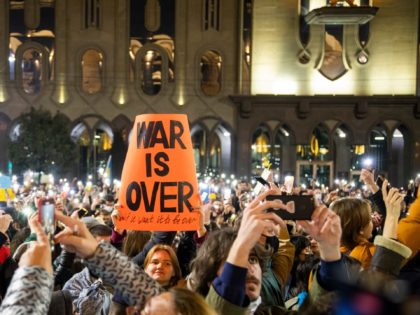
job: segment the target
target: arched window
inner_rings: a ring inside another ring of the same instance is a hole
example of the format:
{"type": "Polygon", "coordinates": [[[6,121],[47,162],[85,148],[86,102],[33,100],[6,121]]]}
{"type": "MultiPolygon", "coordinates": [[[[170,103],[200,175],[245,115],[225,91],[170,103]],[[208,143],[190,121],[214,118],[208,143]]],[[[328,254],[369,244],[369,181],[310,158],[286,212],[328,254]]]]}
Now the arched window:
{"type": "Polygon", "coordinates": [[[213,170],[219,170],[221,165],[221,142],[219,136],[215,133],[213,133],[209,138],[209,144],[208,161],[207,166],[213,170]]]}
{"type": "Polygon", "coordinates": [[[309,145],[299,145],[297,148],[297,159],[302,160],[329,160],[330,158],[329,135],[328,130],[322,125],[318,125],[314,130],[311,136],[309,145]]]}
{"type": "Polygon", "coordinates": [[[410,143],[409,139],[409,134],[408,130],[405,126],[401,125],[393,131],[392,135],[391,148],[391,153],[392,165],[389,165],[389,179],[393,186],[406,186],[406,179],[410,177],[409,168],[410,163],[409,160],[411,158],[410,149],[408,143],[410,143]]]}
{"type": "Polygon", "coordinates": [[[380,172],[387,172],[388,162],[388,156],[387,133],[384,127],[377,125],[371,130],[369,137],[369,143],[368,154],[371,159],[372,157],[373,167],[380,172]]]}
{"type": "Polygon", "coordinates": [[[197,128],[191,129],[191,133],[193,150],[196,166],[196,171],[203,174],[205,171],[206,165],[206,132],[204,128],[200,126],[195,127],[197,128]]]}
{"type": "Polygon", "coordinates": [[[208,130],[205,121],[196,125],[191,128],[191,134],[193,149],[197,172],[201,174],[212,173],[217,174],[230,167],[229,163],[231,160],[231,135],[223,123],[216,124],[211,131],[208,130]]]}
{"type": "Polygon", "coordinates": [[[99,171],[100,169],[104,170],[105,168],[112,149],[114,135],[111,127],[104,122],[100,122],[92,131],[84,122],[80,122],[72,129],[71,134],[72,139],[79,147],[78,157],[79,173],[79,177],[85,176],[87,174],[93,175],[95,179],[101,175],[99,171]]]}
{"type": "Polygon", "coordinates": [[[334,147],[333,152],[335,169],[337,174],[338,178],[349,178],[349,171],[352,166],[352,162],[357,155],[352,154],[351,134],[348,128],[344,125],[341,125],[337,128],[336,128],[332,136],[334,147]]]}
{"type": "Polygon", "coordinates": [[[159,51],[153,50],[149,50],[142,56],[141,63],[141,86],[144,93],[148,95],[155,95],[159,93],[161,89],[162,85],[162,57],[159,51]]]}
{"type": "Polygon", "coordinates": [[[208,50],[201,57],[200,63],[201,75],[201,89],[204,94],[208,96],[215,96],[220,92],[221,88],[222,66],[222,59],[221,55],[217,52],[212,50],[208,50]]]}
{"type": "Polygon", "coordinates": [[[266,125],[260,125],[252,135],[251,158],[251,168],[252,174],[260,174],[263,168],[267,168],[270,163],[272,155],[271,150],[271,144],[270,131],[266,125]]]}
{"type": "Polygon", "coordinates": [[[85,93],[92,94],[98,93],[102,88],[103,64],[104,61],[103,54],[99,51],[95,49],[90,49],[85,51],[82,57],[81,63],[82,71],[82,89],[85,93]]]}
{"type": "Polygon", "coordinates": [[[21,64],[22,73],[21,76],[21,80],[22,87],[24,92],[28,94],[36,94],[40,92],[42,86],[43,72],[43,60],[42,51],[36,48],[31,47],[24,50],[22,55],[21,64]]]}

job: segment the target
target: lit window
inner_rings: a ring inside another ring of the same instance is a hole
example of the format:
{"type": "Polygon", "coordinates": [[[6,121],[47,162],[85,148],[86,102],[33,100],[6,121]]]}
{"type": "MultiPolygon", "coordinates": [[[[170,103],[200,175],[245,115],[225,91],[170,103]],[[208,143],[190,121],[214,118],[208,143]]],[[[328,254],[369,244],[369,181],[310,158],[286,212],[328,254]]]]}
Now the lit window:
{"type": "Polygon", "coordinates": [[[103,55],[99,51],[92,49],[85,51],[82,57],[81,65],[82,69],[82,88],[84,92],[90,94],[94,94],[100,91],[102,87],[103,60],[103,55]]]}
{"type": "Polygon", "coordinates": [[[201,58],[200,69],[201,67],[201,89],[204,94],[208,96],[215,96],[220,92],[221,88],[222,64],[222,59],[219,53],[215,51],[211,50],[204,53],[201,58]]]}

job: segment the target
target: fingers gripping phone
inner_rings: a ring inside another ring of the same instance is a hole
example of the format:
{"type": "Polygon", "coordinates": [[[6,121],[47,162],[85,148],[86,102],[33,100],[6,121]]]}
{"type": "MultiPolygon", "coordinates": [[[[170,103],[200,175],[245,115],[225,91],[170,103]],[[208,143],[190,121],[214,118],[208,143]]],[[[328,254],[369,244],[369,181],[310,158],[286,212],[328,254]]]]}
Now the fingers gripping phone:
{"type": "Polygon", "coordinates": [[[270,186],[269,182],[264,179],[264,178],[260,176],[255,176],[257,177],[254,177],[256,181],[257,181],[263,185],[264,186],[268,186],[266,187],[270,188],[270,186]]]}
{"type": "Polygon", "coordinates": [[[52,240],[55,230],[55,213],[54,215],[55,207],[55,200],[52,198],[44,198],[40,200],[38,210],[38,215],[39,221],[45,233],[49,236],[50,240],[52,240]]]}
{"type": "Polygon", "coordinates": [[[266,212],[273,212],[277,214],[281,218],[284,220],[311,220],[312,214],[315,209],[315,201],[313,195],[268,195],[265,200],[280,200],[283,204],[282,208],[269,208],[266,212]]]}
{"type": "MultiPolygon", "coordinates": [[[[384,181],[384,178],[380,175],[379,174],[376,180],[376,185],[378,186],[379,190],[382,190],[382,186],[384,181]]],[[[386,186],[387,192],[389,192],[389,191],[391,187],[391,186],[388,182],[387,188],[386,186]]]]}

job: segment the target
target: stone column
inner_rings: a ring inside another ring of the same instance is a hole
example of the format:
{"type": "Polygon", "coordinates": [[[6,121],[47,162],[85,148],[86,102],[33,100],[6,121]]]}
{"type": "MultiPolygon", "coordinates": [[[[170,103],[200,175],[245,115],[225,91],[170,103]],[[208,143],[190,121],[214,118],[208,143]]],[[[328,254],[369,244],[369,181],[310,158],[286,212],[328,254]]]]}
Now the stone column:
{"type": "Polygon", "coordinates": [[[189,63],[187,59],[187,42],[188,38],[187,34],[188,28],[188,0],[176,0],[176,9],[175,17],[176,15],[175,28],[175,75],[175,86],[174,93],[172,97],[172,102],[178,106],[183,106],[188,102],[187,93],[188,88],[187,85],[187,64],[189,63]]]}
{"type": "Polygon", "coordinates": [[[60,105],[66,104],[69,100],[68,85],[66,73],[67,73],[67,29],[66,18],[67,0],[57,0],[55,3],[55,56],[54,60],[55,64],[54,71],[54,77],[55,83],[54,90],[52,96],[52,100],[56,103],[60,105]]]}
{"type": "Polygon", "coordinates": [[[127,85],[129,69],[129,26],[130,8],[128,4],[128,0],[116,0],[115,5],[115,33],[114,56],[114,89],[112,97],[112,101],[119,106],[122,106],[128,102],[129,98],[127,85]]]}
{"type": "Polygon", "coordinates": [[[0,0],[0,105],[6,102],[9,98],[9,94],[7,90],[7,84],[9,72],[9,60],[8,62],[9,53],[9,0],[0,0]]]}

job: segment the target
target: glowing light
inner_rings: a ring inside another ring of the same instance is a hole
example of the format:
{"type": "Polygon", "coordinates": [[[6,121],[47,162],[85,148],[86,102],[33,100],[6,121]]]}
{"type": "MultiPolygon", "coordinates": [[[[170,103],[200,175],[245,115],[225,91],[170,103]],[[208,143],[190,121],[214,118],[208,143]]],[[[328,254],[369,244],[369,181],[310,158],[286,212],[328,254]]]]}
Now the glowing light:
{"type": "Polygon", "coordinates": [[[231,132],[225,131],[224,130],[223,135],[226,137],[230,137],[231,134],[229,133],[231,132]]]}
{"type": "Polygon", "coordinates": [[[373,165],[373,159],[371,158],[366,158],[362,161],[362,165],[365,167],[369,167],[373,165]]]}
{"type": "Polygon", "coordinates": [[[337,129],[337,131],[339,138],[346,138],[346,135],[341,129],[337,129]]]}
{"type": "Polygon", "coordinates": [[[334,95],[345,94],[352,94],[354,91],[354,84],[355,80],[352,72],[348,72],[343,76],[337,79],[338,80],[331,81],[323,76],[319,71],[313,71],[311,81],[311,88],[313,94],[324,94],[331,95],[331,91],[334,91],[334,95]]]}
{"type": "Polygon", "coordinates": [[[21,186],[17,183],[13,184],[13,190],[16,192],[18,192],[20,187],[21,186]]]}
{"type": "Polygon", "coordinates": [[[295,94],[297,93],[297,89],[298,87],[296,81],[291,79],[288,79],[284,78],[286,79],[281,79],[275,80],[272,84],[272,93],[275,94],[281,95],[285,94],[286,95],[295,94]]]}
{"type": "Polygon", "coordinates": [[[393,134],[393,138],[403,138],[403,134],[397,129],[396,129],[393,134]]]}
{"type": "Polygon", "coordinates": [[[68,183],[65,183],[62,188],[62,190],[63,192],[68,193],[70,191],[70,187],[68,183]]]}
{"type": "Polygon", "coordinates": [[[224,199],[226,199],[230,198],[231,192],[232,191],[228,188],[225,188],[224,191],[224,199]]]}
{"type": "Polygon", "coordinates": [[[28,217],[33,213],[33,209],[29,206],[26,206],[22,208],[22,213],[27,217],[28,217]]]}

